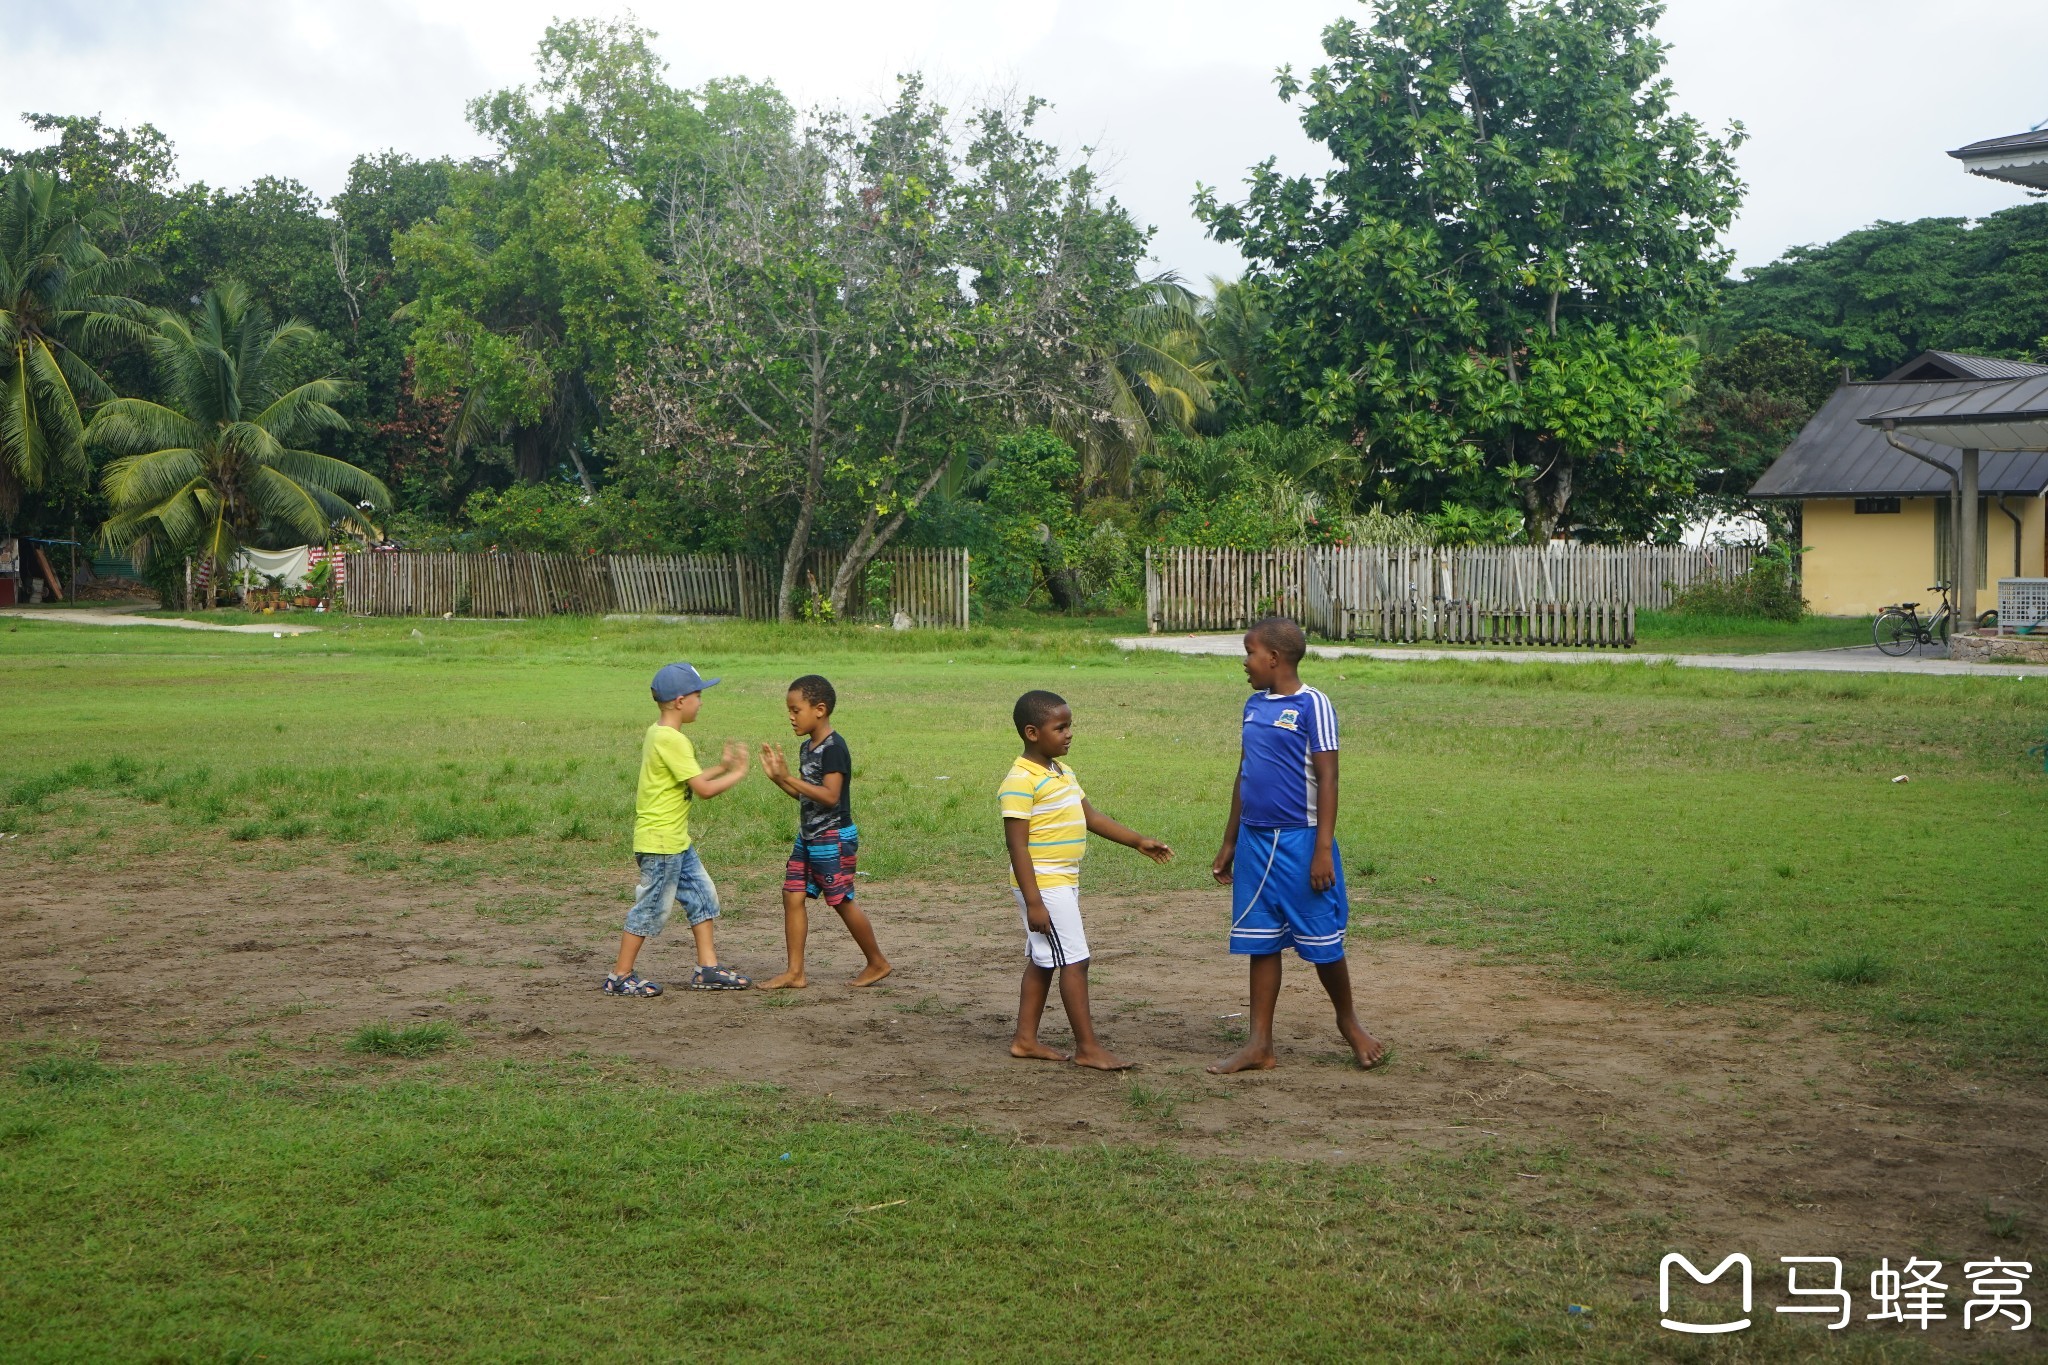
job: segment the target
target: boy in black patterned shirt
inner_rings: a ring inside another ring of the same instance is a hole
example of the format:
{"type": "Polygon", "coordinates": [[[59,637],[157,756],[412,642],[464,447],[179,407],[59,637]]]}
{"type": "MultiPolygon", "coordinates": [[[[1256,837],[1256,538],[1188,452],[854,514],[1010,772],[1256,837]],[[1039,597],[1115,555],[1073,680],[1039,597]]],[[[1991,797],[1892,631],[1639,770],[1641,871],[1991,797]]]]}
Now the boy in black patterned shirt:
{"type": "Polygon", "coordinates": [[[805,988],[804,951],[808,927],[806,898],[820,897],[838,913],[867,959],[865,967],[849,983],[854,987],[871,986],[889,975],[893,967],[881,953],[869,918],[856,903],[855,874],[859,835],[850,810],[851,763],[846,741],[832,728],[831,717],[836,705],[836,691],[823,676],[805,675],[792,682],[785,698],[791,729],[803,738],[794,775],[790,772],[779,746],[762,745],[763,768],[773,783],[799,802],[799,832],[787,866],[783,896],[788,960],[786,971],[758,985],[761,990],[805,988]]]}

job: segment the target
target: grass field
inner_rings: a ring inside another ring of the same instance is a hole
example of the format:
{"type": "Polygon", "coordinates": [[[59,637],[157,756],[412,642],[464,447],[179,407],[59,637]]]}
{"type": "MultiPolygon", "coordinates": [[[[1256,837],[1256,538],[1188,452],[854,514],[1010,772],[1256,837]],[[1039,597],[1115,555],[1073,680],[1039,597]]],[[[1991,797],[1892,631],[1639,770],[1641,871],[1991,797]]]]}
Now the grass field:
{"type": "MultiPolygon", "coordinates": [[[[582,1354],[585,1347],[1006,1356],[1035,1331],[1053,1358],[1633,1356],[1685,1346],[1640,1325],[1615,1286],[1654,1268],[1653,1225],[1589,1231],[1516,1203],[1515,1173],[1564,1156],[1502,1151],[1384,1169],[1205,1162],[1139,1148],[1034,1152],[924,1122],[851,1122],[777,1093],[692,1091],[595,1060],[512,1070],[481,1057],[269,1056],[233,1066],[93,1064],[89,1039],[23,1036],[0,1092],[6,1338],[38,1323],[30,1358],[352,1358],[582,1354]],[[1045,1341],[1047,1293],[1096,1334],[1045,1341]]],[[[1173,868],[1093,857],[1090,885],[1131,890],[1201,886],[1225,811],[1243,680],[1231,660],[1119,655],[1088,631],[995,628],[949,635],[550,622],[339,622],[295,640],[7,623],[0,635],[0,821],[51,879],[99,858],[192,854],[279,869],[322,861],[429,885],[488,873],[542,885],[627,884],[632,776],[653,667],[680,655],[721,676],[692,738],[709,755],[723,738],[782,739],[785,682],[814,668],[834,678],[855,763],[863,868],[878,878],[1000,883],[993,788],[1015,750],[1008,705],[1025,686],[1060,690],[1077,710],[1074,764],[1096,805],[1178,847],[1173,868]]],[[[1847,1028],[1919,1040],[1954,1063],[2038,1078],[2048,1055],[2048,935],[2038,919],[2044,682],[1701,672],[1664,667],[1353,663],[1309,666],[1345,725],[1342,841],[1358,931],[1496,954],[1647,999],[1807,1011],[1847,1028]]],[[[758,893],[778,879],[793,812],[758,776],[695,816],[705,858],[722,881],[758,893]]],[[[1870,1349],[1774,1326],[1745,1340],[1749,1359],[1870,1349]]]]}

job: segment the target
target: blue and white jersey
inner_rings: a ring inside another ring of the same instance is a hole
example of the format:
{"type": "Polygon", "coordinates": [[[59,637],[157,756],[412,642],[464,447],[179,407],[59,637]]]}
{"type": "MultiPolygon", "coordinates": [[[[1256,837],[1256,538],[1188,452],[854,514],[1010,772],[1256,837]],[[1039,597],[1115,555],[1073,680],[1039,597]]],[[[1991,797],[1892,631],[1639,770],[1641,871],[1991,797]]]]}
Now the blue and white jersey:
{"type": "Polygon", "coordinates": [[[1315,753],[1339,749],[1337,720],[1329,699],[1315,688],[1307,687],[1288,695],[1260,691],[1249,696],[1244,710],[1241,770],[1241,824],[1262,829],[1316,825],[1317,784],[1310,756],[1315,753]]]}

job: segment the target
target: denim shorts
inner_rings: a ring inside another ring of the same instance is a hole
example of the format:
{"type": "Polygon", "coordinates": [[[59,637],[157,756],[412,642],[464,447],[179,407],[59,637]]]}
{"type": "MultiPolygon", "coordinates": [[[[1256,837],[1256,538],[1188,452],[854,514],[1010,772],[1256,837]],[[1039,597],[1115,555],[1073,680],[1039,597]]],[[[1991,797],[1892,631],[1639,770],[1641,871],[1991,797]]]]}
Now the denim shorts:
{"type": "Polygon", "coordinates": [[[674,854],[636,853],[639,873],[634,903],[625,920],[624,931],[644,938],[660,934],[669,918],[672,904],[681,903],[692,926],[719,916],[719,901],[715,887],[693,848],[674,854]]]}

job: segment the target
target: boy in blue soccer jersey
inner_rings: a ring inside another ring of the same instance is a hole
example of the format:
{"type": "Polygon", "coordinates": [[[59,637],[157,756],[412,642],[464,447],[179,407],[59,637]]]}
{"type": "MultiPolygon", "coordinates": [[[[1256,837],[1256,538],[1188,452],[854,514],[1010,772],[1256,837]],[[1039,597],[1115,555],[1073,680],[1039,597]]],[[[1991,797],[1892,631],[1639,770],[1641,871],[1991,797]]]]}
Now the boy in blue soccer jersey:
{"type": "Polygon", "coordinates": [[[1222,843],[1211,870],[1215,880],[1234,889],[1230,952],[1250,956],[1251,1026],[1245,1047],[1207,1068],[1216,1075],[1275,1067],[1272,1028],[1282,976],[1281,951],[1291,946],[1303,960],[1314,965],[1335,1009],[1338,1029],[1364,1069],[1372,1069],[1384,1055],[1384,1046],[1363,1028],[1355,1013],[1344,951],[1348,906],[1334,832],[1338,795],[1338,734],[1335,713],[1326,695],[1303,684],[1297,669],[1306,652],[1305,634],[1293,620],[1275,616],[1256,621],[1244,636],[1245,673],[1254,690],[1244,709],[1241,763],[1222,843]]]}

